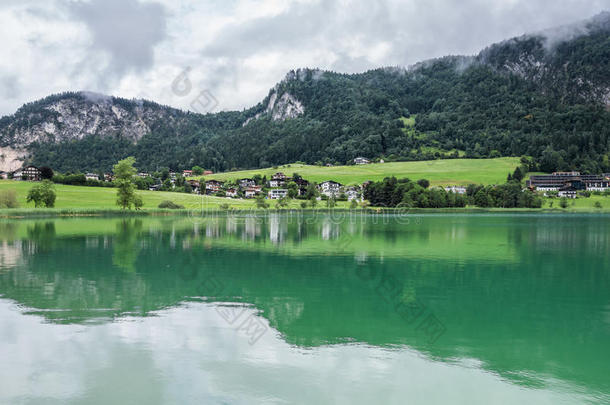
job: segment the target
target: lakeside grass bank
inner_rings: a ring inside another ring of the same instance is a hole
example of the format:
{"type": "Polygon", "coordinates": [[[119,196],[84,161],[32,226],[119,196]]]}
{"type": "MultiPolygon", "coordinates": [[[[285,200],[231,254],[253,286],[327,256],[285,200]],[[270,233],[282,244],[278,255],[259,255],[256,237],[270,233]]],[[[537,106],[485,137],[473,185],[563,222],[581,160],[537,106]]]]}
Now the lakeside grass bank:
{"type": "Polygon", "coordinates": [[[163,216],[192,217],[197,218],[233,216],[262,216],[274,214],[287,215],[309,215],[313,214],[326,215],[333,215],[339,218],[341,214],[354,215],[376,215],[380,214],[414,216],[432,214],[510,214],[610,214],[610,204],[609,206],[600,209],[591,207],[570,207],[563,209],[558,207],[548,208],[483,208],[471,206],[460,208],[388,208],[372,207],[351,209],[347,208],[330,208],[322,207],[314,209],[310,208],[258,209],[253,207],[245,209],[209,209],[205,210],[191,209],[181,209],[175,210],[161,209],[126,210],[118,209],[38,208],[30,208],[0,209],[0,219],[7,219],[46,218],[61,217],[130,217],[163,216]]]}

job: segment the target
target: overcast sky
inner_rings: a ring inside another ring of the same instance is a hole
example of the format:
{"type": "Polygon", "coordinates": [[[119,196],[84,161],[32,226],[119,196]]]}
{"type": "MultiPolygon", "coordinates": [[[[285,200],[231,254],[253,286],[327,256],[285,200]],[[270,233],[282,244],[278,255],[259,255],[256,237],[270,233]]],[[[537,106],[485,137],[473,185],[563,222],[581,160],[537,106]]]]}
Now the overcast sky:
{"type": "Polygon", "coordinates": [[[191,105],[201,91],[206,90],[219,102],[216,110],[240,109],[251,106],[266,96],[270,88],[290,70],[302,67],[314,67],[344,72],[358,72],[382,66],[409,65],[422,60],[452,54],[474,54],[487,45],[514,36],[584,19],[610,8],[610,0],[259,0],[0,0],[0,115],[11,114],[22,104],[57,92],[85,90],[129,98],[144,98],[184,109],[193,109],[191,105]],[[191,87],[176,78],[188,77],[191,87]]]}

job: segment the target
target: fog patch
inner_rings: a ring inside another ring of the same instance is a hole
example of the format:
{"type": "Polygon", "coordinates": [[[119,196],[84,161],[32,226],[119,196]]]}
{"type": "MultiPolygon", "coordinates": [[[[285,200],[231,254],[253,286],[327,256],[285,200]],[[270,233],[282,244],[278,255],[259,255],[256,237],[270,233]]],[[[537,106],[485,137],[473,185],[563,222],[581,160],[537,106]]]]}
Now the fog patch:
{"type": "Polygon", "coordinates": [[[540,36],[544,38],[544,42],[543,43],[547,51],[553,50],[559,44],[570,41],[582,36],[588,35],[597,31],[606,30],[606,31],[610,29],[610,12],[605,11],[598,14],[590,19],[545,30],[532,34],[532,36],[540,36]]]}

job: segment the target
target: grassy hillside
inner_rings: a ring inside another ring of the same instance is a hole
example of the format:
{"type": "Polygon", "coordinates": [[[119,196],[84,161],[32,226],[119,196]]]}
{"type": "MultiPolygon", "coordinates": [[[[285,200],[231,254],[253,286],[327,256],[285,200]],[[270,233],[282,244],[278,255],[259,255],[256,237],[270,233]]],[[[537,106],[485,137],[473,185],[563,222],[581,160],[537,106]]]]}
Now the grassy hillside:
{"type": "Polygon", "coordinates": [[[399,162],[351,166],[334,166],[330,167],[295,164],[280,166],[276,168],[270,168],[220,173],[206,176],[206,179],[229,180],[251,177],[256,174],[265,175],[269,178],[273,173],[280,171],[289,176],[296,172],[309,181],[319,182],[327,180],[334,180],[346,185],[350,184],[361,183],[368,180],[381,180],[385,177],[394,176],[398,178],[407,177],[413,180],[425,178],[431,181],[431,185],[441,185],[496,184],[504,183],[508,173],[513,171],[519,164],[519,158],[512,158],[479,159],[454,159],[408,162],[399,162]]]}

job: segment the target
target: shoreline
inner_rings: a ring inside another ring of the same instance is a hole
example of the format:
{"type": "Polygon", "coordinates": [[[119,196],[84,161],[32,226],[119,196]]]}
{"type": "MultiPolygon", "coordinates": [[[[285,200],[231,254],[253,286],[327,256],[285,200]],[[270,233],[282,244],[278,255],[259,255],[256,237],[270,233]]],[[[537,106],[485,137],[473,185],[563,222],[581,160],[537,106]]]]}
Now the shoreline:
{"type": "Polygon", "coordinates": [[[336,214],[349,213],[359,215],[378,215],[383,214],[406,215],[449,214],[504,214],[508,213],[515,214],[541,214],[545,215],[560,214],[610,214],[610,209],[592,209],[531,208],[484,208],[472,207],[450,208],[385,208],[367,207],[369,208],[347,209],[343,208],[293,209],[237,209],[229,210],[213,209],[202,211],[194,209],[147,209],[137,210],[74,208],[30,208],[0,209],[0,219],[58,218],[73,217],[123,217],[184,216],[203,217],[236,215],[287,214],[336,214]]]}

